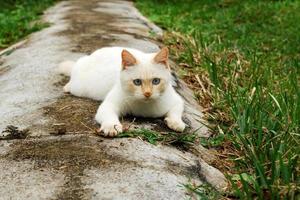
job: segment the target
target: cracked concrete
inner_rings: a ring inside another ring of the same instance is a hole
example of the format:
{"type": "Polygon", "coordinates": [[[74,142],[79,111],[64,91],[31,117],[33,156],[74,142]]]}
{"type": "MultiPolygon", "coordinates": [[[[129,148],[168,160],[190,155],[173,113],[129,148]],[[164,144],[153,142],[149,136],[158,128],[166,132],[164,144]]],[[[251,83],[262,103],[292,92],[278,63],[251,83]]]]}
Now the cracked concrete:
{"type": "MultiPolygon", "coordinates": [[[[210,166],[197,155],[181,151],[173,147],[161,145],[152,145],[139,139],[127,138],[106,139],[94,136],[93,131],[98,127],[93,118],[99,102],[62,94],[62,86],[67,80],[58,74],[55,70],[59,62],[66,59],[76,59],[85,54],[105,46],[123,46],[136,48],[148,52],[157,51],[160,45],[158,38],[163,34],[161,30],[141,15],[134,7],[131,1],[87,0],[62,1],[45,12],[44,20],[51,23],[49,27],[29,36],[27,40],[8,50],[0,53],[0,113],[1,117],[0,126],[0,133],[9,125],[14,125],[21,129],[28,128],[30,132],[29,138],[18,140],[0,141],[0,187],[1,199],[186,199],[186,190],[179,185],[185,184],[189,181],[199,184],[207,182],[219,189],[226,187],[226,181],[222,173],[210,166]],[[63,136],[50,136],[56,124],[64,124],[68,134],[63,136]]],[[[175,84],[176,89],[186,100],[185,116],[184,120],[190,125],[190,131],[197,130],[198,134],[204,137],[209,137],[209,132],[201,123],[201,109],[194,100],[192,92],[178,79],[175,84]]],[[[161,119],[138,119],[132,124],[132,118],[125,118],[122,123],[130,123],[132,128],[146,127],[161,132],[168,131],[161,119]]]]}

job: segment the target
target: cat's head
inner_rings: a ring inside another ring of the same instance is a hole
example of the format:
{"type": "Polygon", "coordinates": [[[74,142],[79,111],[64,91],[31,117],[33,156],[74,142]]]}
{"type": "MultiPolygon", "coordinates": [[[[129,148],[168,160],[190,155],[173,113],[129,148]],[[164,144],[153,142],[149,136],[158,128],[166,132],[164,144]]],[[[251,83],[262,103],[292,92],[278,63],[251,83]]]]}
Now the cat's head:
{"type": "Polygon", "coordinates": [[[130,94],[130,96],[136,99],[144,100],[148,100],[155,99],[161,96],[170,85],[171,80],[171,76],[170,69],[168,63],[168,56],[169,52],[167,47],[161,49],[158,53],[147,54],[143,53],[138,53],[133,54],[126,50],[122,50],[122,69],[120,77],[123,90],[130,94]]]}

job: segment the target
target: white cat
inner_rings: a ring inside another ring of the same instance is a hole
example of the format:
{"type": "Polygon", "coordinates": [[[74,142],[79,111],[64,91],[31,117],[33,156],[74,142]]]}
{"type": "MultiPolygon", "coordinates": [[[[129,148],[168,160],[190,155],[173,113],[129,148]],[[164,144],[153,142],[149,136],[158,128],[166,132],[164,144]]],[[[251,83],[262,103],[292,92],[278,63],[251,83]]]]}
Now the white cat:
{"type": "Polygon", "coordinates": [[[88,56],[84,56],[76,62],[67,61],[60,64],[59,69],[60,73],[71,76],[70,80],[64,87],[64,92],[69,92],[76,96],[92,98],[96,100],[104,100],[98,109],[95,118],[97,122],[101,124],[100,130],[104,136],[114,136],[122,131],[122,126],[119,120],[119,116],[129,115],[147,117],[164,117],[168,127],[175,131],[181,132],[185,129],[185,124],[182,120],[182,115],[184,108],[184,103],[182,99],[176,92],[172,86],[172,78],[168,63],[168,48],[163,48],[159,53],[145,53],[135,49],[116,47],[106,47],[98,50],[88,56]]]}

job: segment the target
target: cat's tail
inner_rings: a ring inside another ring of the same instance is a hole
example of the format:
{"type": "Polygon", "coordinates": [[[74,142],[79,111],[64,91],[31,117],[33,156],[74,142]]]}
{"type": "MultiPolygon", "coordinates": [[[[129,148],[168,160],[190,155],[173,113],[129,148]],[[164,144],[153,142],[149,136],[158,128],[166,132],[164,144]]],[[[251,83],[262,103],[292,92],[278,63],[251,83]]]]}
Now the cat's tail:
{"type": "Polygon", "coordinates": [[[65,61],[61,63],[60,63],[58,67],[58,71],[59,73],[67,76],[71,76],[72,69],[75,64],[75,62],[73,61],[65,61]]]}

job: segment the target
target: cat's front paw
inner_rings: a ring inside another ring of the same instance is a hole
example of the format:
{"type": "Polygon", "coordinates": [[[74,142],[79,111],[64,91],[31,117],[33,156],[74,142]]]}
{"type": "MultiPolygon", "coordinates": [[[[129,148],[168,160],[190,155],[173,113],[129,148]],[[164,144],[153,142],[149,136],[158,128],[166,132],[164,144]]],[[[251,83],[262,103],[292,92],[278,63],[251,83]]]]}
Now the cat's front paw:
{"type": "Polygon", "coordinates": [[[168,117],[166,117],[165,120],[166,123],[169,128],[177,132],[183,132],[185,128],[185,123],[180,119],[175,119],[168,117]]]}
{"type": "Polygon", "coordinates": [[[119,124],[109,123],[103,123],[102,122],[101,127],[99,131],[103,136],[108,137],[106,136],[110,137],[114,137],[118,135],[118,133],[121,133],[122,131],[122,126],[119,122],[119,124]]]}

